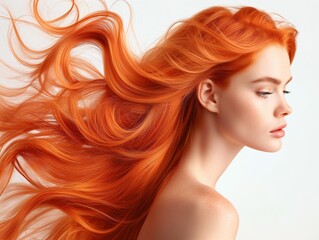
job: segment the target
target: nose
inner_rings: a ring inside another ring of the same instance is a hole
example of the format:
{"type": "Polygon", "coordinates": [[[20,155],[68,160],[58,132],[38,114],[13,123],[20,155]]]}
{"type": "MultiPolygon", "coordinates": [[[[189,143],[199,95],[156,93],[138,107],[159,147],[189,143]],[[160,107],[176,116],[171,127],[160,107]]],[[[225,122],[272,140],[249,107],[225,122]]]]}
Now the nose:
{"type": "Polygon", "coordinates": [[[275,116],[278,117],[284,117],[292,113],[292,109],[288,103],[287,102],[285,98],[282,98],[279,105],[278,106],[275,111],[275,116]]]}

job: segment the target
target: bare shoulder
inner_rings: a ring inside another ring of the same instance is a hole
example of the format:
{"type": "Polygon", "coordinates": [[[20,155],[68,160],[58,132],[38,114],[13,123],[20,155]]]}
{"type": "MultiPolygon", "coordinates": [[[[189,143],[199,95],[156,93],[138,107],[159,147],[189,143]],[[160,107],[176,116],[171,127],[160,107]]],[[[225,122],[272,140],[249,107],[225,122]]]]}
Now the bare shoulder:
{"type": "Polygon", "coordinates": [[[198,186],[185,189],[183,191],[173,192],[168,192],[160,197],[154,205],[149,214],[145,222],[138,240],[150,239],[159,240],[192,240],[196,239],[205,240],[235,240],[238,228],[239,218],[236,209],[229,201],[216,191],[210,188],[203,186],[198,186]]]}
{"type": "Polygon", "coordinates": [[[192,226],[194,234],[200,237],[197,238],[205,240],[207,239],[212,240],[216,239],[221,240],[235,240],[237,232],[239,223],[239,217],[237,212],[234,206],[224,197],[216,191],[208,188],[203,187],[203,188],[198,190],[198,196],[195,203],[196,207],[194,211],[190,213],[194,218],[193,226],[192,226]]]}
{"type": "Polygon", "coordinates": [[[234,220],[238,221],[238,214],[235,208],[229,200],[228,200],[215,190],[204,186],[199,189],[197,189],[197,193],[198,195],[195,203],[196,203],[199,215],[200,213],[204,213],[206,212],[211,213],[212,217],[217,217],[232,218],[229,220],[234,220]]]}

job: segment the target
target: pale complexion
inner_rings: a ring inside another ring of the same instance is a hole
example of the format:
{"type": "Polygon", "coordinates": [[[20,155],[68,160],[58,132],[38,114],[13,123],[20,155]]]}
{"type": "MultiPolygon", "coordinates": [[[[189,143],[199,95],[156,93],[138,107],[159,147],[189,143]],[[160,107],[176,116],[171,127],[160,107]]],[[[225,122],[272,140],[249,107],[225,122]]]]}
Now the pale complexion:
{"type": "Polygon", "coordinates": [[[163,190],[155,200],[140,232],[138,240],[235,240],[238,228],[239,218],[236,210],[231,203],[215,190],[215,186],[219,178],[233,159],[244,146],[263,151],[271,152],[279,150],[281,146],[281,138],[284,134],[283,130],[272,132],[285,126],[285,118],[292,111],[285,98],[287,92],[286,85],[291,80],[290,63],[286,49],[278,45],[270,45],[262,50],[256,57],[253,63],[247,68],[232,76],[230,84],[226,89],[222,89],[215,85],[211,79],[205,79],[199,84],[197,93],[199,101],[205,109],[203,118],[197,127],[190,147],[184,154],[178,167],[163,190]]]}

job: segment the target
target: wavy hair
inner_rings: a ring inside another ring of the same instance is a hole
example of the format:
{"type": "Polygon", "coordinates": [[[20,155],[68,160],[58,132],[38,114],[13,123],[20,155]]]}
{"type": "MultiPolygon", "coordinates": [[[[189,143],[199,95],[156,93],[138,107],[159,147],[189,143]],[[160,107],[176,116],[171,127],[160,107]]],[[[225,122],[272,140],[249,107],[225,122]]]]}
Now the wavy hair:
{"type": "Polygon", "coordinates": [[[19,239],[37,234],[44,239],[66,239],[70,240],[89,239],[131,240],[136,238],[153,201],[178,163],[184,151],[191,142],[193,128],[201,115],[202,109],[196,97],[196,88],[200,81],[209,78],[222,87],[227,87],[229,77],[251,64],[256,53],[270,44],[279,44],[287,49],[291,63],[295,55],[297,30],[284,20],[275,20],[268,14],[252,7],[229,8],[221,7],[211,7],[173,25],[162,39],[142,56],[138,58],[127,47],[121,17],[106,8],[89,13],[83,17],[78,14],[73,22],[63,26],[58,24],[74,12],[78,13],[78,7],[74,0],[70,9],[55,20],[44,20],[38,8],[39,0],[33,0],[33,14],[39,28],[57,39],[51,46],[40,50],[32,49],[25,44],[19,34],[16,20],[10,15],[13,31],[24,54],[24,58],[17,55],[14,45],[9,45],[17,59],[31,70],[25,77],[25,86],[18,88],[0,87],[0,178],[1,206],[7,207],[0,223],[0,239],[19,239]],[[89,61],[71,54],[73,49],[86,44],[98,49],[102,57],[103,69],[99,70],[89,61]],[[16,171],[27,180],[26,184],[11,183],[12,176],[16,171]]]}

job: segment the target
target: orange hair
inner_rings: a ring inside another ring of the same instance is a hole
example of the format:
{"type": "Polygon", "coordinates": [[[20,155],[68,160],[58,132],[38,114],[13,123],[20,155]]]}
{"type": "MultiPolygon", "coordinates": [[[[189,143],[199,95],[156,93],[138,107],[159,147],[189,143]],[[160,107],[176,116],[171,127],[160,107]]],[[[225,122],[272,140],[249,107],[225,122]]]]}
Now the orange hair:
{"type": "Polygon", "coordinates": [[[106,8],[89,14],[82,18],[78,16],[74,22],[66,26],[56,25],[78,7],[73,0],[71,9],[55,21],[44,21],[38,10],[38,0],[33,0],[34,15],[40,28],[59,39],[51,46],[41,51],[32,50],[25,45],[19,35],[15,20],[10,16],[13,28],[22,48],[30,60],[17,57],[21,63],[32,69],[26,85],[18,89],[0,88],[0,158],[0,191],[4,196],[1,201],[15,204],[0,225],[0,239],[15,239],[42,233],[42,239],[108,239],[113,240],[136,239],[140,229],[154,199],[178,163],[183,152],[191,140],[193,128],[201,115],[201,108],[194,93],[200,81],[209,78],[225,88],[229,77],[247,67],[253,60],[253,56],[267,45],[273,43],[285,46],[292,62],[296,48],[296,29],[288,23],[273,20],[267,13],[251,7],[232,8],[212,7],[174,25],[160,42],[139,59],[130,52],[126,45],[121,18],[106,8]],[[72,55],[71,50],[82,44],[93,45],[99,49],[103,60],[103,72],[98,71],[90,62],[72,55]],[[8,184],[16,169],[30,184],[8,184]]]}

